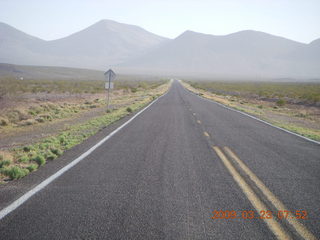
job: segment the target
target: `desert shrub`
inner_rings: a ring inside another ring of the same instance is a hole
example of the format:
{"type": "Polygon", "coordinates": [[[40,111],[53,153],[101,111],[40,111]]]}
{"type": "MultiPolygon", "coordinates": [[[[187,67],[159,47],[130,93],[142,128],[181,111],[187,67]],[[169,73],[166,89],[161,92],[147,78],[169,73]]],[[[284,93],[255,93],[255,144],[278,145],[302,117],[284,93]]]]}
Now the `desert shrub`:
{"type": "Polygon", "coordinates": [[[65,136],[60,136],[59,139],[60,144],[66,143],[65,142],[66,139],[65,136]]]}
{"type": "Polygon", "coordinates": [[[1,173],[5,175],[6,176],[10,177],[10,179],[17,179],[21,178],[25,176],[29,173],[29,170],[24,168],[22,168],[18,166],[11,166],[13,167],[5,168],[2,170],[1,169],[1,173]]]}
{"type": "Polygon", "coordinates": [[[54,154],[50,152],[51,153],[46,153],[45,156],[46,160],[50,161],[55,159],[56,157],[57,159],[57,155],[54,154]]]}
{"type": "Polygon", "coordinates": [[[19,121],[20,120],[19,117],[19,112],[17,111],[12,111],[6,114],[6,115],[9,121],[13,123],[15,123],[19,121]]]}
{"type": "Polygon", "coordinates": [[[31,165],[27,166],[27,169],[30,171],[28,172],[32,172],[35,171],[38,167],[38,165],[36,164],[29,164],[31,165]]]}
{"type": "Polygon", "coordinates": [[[30,120],[23,121],[17,125],[21,126],[30,126],[36,123],[36,122],[37,121],[33,120],[30,119],[30,120]]]}
{"type": "Polygon", "coordinates": [[[7,119],[1,118],[0,119],[0,126],[7,126],[9,123],[7,119]]]}
{"type": "Polygon", "coordinates": [[[144,82],[140,82],[138,86],[143,89],[147,89],[148,85],[144,82]]]}
{"type": "Polygon", "coordinates": [[[46,121],[42,118],[37,118],[34,120],[40,123],[42,123],[46,121]]]}
{"type": "Polygon", "coordinates": [[[301,113],[297,113],[299,114],[295,114],[296,117],[305,118],[307,117],[307,114],[301,113]]]}
{"type": "Polygon", "coordinates": [[[282,99],[280,99],[275,103],[279,106],[284,106],[286,103],[286,101],[282,99]]]}
{"type": "Polygon", "coordinates": [[[23,149],[24,152],[29,152],[34,149],[33,148],[32,146],[24,146],[23,149]]]}
{"type": "Polygon", "coordinates": [[[11,161],[9,160],[0,160],[0,168],[2,168],[11,164],[11,161]]]}
{"type": "Polygon", "coordinates": [[[259,105],[258,108],[261,109],[264,107],[261,105],[259,105]]]}
{"type": "Polygon", "coordinates": [[[29,118],[29,116],[28,115],[24,113],[19,111],[18,113],[19,117],[20,122],[21,121],[30,119],[29,118]]]}
{"type": "Polygon", "coordinates": [[[39,117],[50,121],[52,120],[52,116],[48,114],[41,114],[43,115],[39,115],[39,117]]]}
{"type": "Polygon", "coordinates": [[[126,111],[130,113],[133,111],[131,107],[127,107],[126,111]]]}
{"type": "Polygon", "coordinates": [[[32,159],[34,161],[40,166],[44,165],[46,162],[45,158],[41,155],[39,155],[35,157],[32,159]]]}
{"type": "Polygon", "coordinates": [[[60,156],[64,153],[63,152],[61,149],[56,148],[52,148],[51,151],[52,153],[58,156],[60,156]]]}
{"type": "Polygon", "coordinates": [[[20,162],[28,162],[30,160],[28,156],[24,155],[22,156],[17,160],[20,162]]]}

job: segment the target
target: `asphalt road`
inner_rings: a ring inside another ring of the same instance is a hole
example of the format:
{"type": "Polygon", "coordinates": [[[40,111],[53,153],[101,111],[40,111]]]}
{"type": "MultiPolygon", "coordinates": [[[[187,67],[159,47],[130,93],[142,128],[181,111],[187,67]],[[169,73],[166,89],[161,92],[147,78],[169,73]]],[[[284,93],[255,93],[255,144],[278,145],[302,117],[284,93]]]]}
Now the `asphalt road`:
{"type": "Polygon", "coordinates": [[[167,94],[160,99],[82,161],[28,200],[21,206],[0,220],[0,239],[6,239],[251,239],[310,239],[320,236],[320,150],[319,145],[285,132],[201,98],[189,92],[175,81],[167,94]],[[291,211],[287,220],[279,220],[277,212],[286,210],[291,211]],[[237,214],[235,219],[217,219],[213,217],[231,216],[225,211],[233,211],[237,214]],[[307,219],[299,219],[295,222],[296,211],[306,211],[307,219]],[[272,211],[271,220],[261,215],[266,210],[272,211]],[[213,211],[224,211],[225,216],[221,212],[215,216],[213,211]],[[254,218],[250,219],[250,211],[253,211],[254,218]]]}

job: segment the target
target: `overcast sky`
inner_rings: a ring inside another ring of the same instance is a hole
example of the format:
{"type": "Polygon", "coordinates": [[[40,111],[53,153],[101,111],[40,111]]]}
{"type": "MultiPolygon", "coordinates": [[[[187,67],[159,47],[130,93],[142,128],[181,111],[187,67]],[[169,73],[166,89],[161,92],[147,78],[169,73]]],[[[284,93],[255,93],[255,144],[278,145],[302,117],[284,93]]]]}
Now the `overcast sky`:
{"type": "Polygon", "coordinates": [[[223,35],[238,31],[250,29],[266,32],[302,42],[308,43],[320,37],[320,0],[199,0],[85,0],[0,0],[0,21],[4,22],[32,35],[48,40],[64,37],[82,29],[102,19],[108,19],[140,26],[153,33],[171,38],[174,38],[186,30],[191,30],[199,32],[217,35],[223,35]]]}

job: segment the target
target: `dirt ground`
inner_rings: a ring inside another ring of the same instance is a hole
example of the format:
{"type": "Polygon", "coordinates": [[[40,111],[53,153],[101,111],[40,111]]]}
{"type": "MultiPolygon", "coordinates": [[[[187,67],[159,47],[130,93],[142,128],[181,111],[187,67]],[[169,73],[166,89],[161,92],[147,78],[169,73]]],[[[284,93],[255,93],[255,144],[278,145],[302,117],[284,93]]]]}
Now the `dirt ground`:
{"type": "MultiPolygon", "coordinates": [[[[66,103],[71,104],[82,104],[89,101],[93,101],[99,98],[99,103],[94,108],[90,108],[65,118],[59,119],[42,123],[38,123],[33,125],[20,127],[16,126],[0,127],[0,150],[5,150],[13,147],[26,145],[27,144],[36,142],[40,139],[50,136],[65,130],[70,126],[87,122],[89,120],[104,114],[106,110],[106,106],[105,102],[106,96],[105,94],[78,94],[74,95],[66,94],[42,94],[25,94],[21,96],[12,98],[0,99],[0,116],[9,110],[16,109],[23,111],[31,106],[36,106],[43,103],[58,104],[62,104],[66,103]]],[[[112,92],[110,106],[112,108],[117,108],[131,103],[145,94],[143,91],[132,93],[122,90],[112,92]]]]}
{"type": "Polygon", "coordinates": [[[196,89],[184,82],[182,83],[185,87],[196,94],[234,108],[251,114],[276,125],[297,133],[311,138],[318,141],[320,140],[320,107],[300,104],[286,104],[283,106],[278,106],[275,102],[252,98],[247,98],[231,96],[225,96],[217,95],[201,89],[196,89]]]}

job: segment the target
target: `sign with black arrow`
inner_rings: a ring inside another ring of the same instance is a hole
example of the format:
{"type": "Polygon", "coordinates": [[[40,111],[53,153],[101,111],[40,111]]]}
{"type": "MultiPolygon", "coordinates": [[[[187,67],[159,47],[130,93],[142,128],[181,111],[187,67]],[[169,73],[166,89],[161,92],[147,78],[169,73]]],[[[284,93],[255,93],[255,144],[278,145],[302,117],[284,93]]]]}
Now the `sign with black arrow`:
{"type": "Polygon", "coordinates": [[[110,69],[104,73],[104,75],[106,78],[105,89],[107,89],[107,111],[109,108],[110,92],[111,91],[109,90],[114,88],[114,86],[113,82],[116,77],[116,75],[112,69],[110,69]]]}

